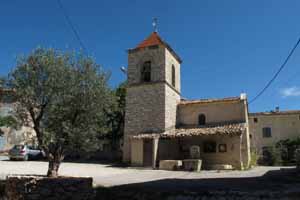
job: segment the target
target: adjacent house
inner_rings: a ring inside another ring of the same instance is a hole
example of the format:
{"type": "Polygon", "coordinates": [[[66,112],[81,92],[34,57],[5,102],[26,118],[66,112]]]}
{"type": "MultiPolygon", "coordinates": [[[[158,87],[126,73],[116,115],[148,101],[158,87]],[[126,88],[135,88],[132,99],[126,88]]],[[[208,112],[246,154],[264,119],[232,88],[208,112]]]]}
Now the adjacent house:
{"type": "Polygon", "coordinates": [[[135,48],[128,50],[128,82],[126,102],[124,142],[123,153],[123,160],[137,166],[151,166],[156,169],[160,160],[181,160],[190,158],[189,151],[191,147],[196,146],[200,147],[200,158],[203,164],[203,168],[212,169],[214,165],[223,165],[230,166],[234,169],[240,169],[248,167],[250,159],[250,145],[248,121],[247,99],[245,93],[238,97],[215,99],[183,100],[181,96],[181,80],[180,65],[182,61],[172,48],[164,41],[160,37],[157,32],[153,32],[147,39],[138,44],[135,48]]]}
{"type": "MultiPolygon", "coordinates": [[[[32,127],[26,126],[22,126],[17,128],[11,127],[4,126],[0,127],[0,152],[9,150],[13,145],[22,144],[34,144],[35,142],[35,133],[32,127]]],[[[13,90],[8,89],[0,88],[0,116],[2,119],[8,116],[13,116],[15,115],[16,101],[14,97],[14,93],[13,90]]]]}
{"type": "Polygon", "coordinates": [[[268,112],[264,112],[250,113],[249,116],[249,124],[251,136],[251,148],[256,151],[261,155],[263,155],[265,151],[275,146],[275,144],[281,140],[291,139],[295,139],[300,136],[300,110],[281,111],[277,108],[276,110],[268,112]]]}

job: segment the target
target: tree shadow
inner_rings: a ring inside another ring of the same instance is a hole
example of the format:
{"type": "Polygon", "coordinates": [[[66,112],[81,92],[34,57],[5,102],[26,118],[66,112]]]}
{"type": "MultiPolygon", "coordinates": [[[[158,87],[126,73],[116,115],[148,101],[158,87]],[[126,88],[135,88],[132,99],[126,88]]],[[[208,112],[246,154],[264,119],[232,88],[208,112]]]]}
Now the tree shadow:
{"type": "MultiPolygon", "coordinates": [[[[123,197],[119,195],[124,195],[124,199],[126,199],[124,194],[131,195],[135,195],[140,194],[156,196],[158,199],[162,199],[161,195],[165,193],[166,197],[170,195],[182,194],[186,192],[193,192],[199,195],[204,194],[208,192],[219,191],[225,192],[230,191],[244,192],[254,194],[257,192],[271,191],[280,192],[280,191],[284,192],[292,188],[298,188],[297,192],[293,195],[300,198],[300,172],[295,169],[297,168],[288,168],[290,169],[271,170],[262,176],[258,177],[223,178],[214,178],[192,179],[165,179],[146,182],[115,186],[106,188],[104,187],[98,187],[96,190],[98,197],[105,196],[109,199],[118,199],[123,197]]],[[[153,198],[145,198],[149,200],[153,198]]]]}

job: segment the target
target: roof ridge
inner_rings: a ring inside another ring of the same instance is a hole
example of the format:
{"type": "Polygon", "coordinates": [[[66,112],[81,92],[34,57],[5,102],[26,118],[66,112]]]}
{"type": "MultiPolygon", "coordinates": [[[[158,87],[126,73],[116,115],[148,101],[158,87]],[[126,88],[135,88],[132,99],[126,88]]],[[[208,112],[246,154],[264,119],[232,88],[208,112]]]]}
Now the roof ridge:
{"type": "Polygon", "coordinates": [[[241,98],[237,96],[233,97],[229,97],[219,98],[212,98],[202,99],[186,100],[182,99],[179,104],[183,104],[182,105],[186,104],[201,103],[217,102],[228,101],[234,101],[241,100],[241,98]]]}
{"type": "Polygon", "coordinates": [[[152,32],[148,37],[138,44],[136,48],[144,48],[150,46],[152,46],[160,44],[164,45],[165,42],[164,42],[158,34],[157,32],[152,32]]]}
{"type": "Polygon", "coordinates": [[[300,110],[283,110],[281,111],[273,111],[259,112],[249,113],[249,115],[272,115],[287,114],[300,114],[300,110]]]}

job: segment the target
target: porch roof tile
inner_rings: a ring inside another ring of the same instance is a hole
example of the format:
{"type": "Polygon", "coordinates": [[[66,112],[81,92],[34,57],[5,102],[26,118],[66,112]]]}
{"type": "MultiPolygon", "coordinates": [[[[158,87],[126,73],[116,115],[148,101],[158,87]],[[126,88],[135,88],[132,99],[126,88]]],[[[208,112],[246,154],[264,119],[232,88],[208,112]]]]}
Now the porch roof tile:
{"type": "Polygon", "coordinates": [[[194,136],[214,135],[235,136],[240,136],[246,128],[245,123],[235,123],[233,124],[213,125],[201,127],[187,128],[178,128],[173,131],[164,132],[162,133],[143,133],[136,135],[131,138],[135,139],[141,139],[162,138],[176,138],[194,136]]]}

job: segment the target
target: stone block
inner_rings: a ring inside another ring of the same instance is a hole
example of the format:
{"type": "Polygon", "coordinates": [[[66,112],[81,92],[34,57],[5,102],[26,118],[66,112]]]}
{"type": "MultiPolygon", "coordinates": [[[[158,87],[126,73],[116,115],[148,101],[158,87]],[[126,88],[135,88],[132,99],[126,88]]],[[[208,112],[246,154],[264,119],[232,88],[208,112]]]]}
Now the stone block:
{"type": "Polygon", "coordinates": [[[199,172],[201,170],[202,160],[196,159],[187,159],[183,160],[183,166],[184,170],[189,171],[194,171],[199,172]]]}
{"type": "Polygon", "coordinates": [[[232,170],[233,169],[232,165],[226,164],[212,164],[207,167],[209,170],[232,170]]]}
{"type": "Polygon", "coordinates": [[[177,170],[181,169],[182,165],[182,161],[180,160],[161,160],[159,163],[159,169],[164,170],[177,170]]]}

